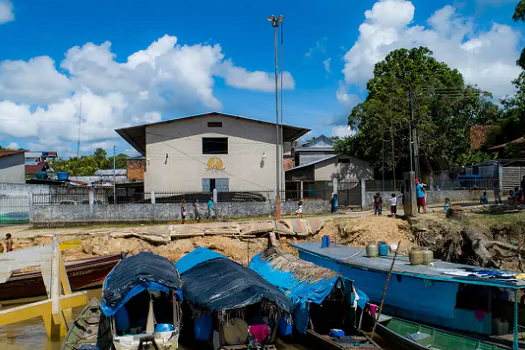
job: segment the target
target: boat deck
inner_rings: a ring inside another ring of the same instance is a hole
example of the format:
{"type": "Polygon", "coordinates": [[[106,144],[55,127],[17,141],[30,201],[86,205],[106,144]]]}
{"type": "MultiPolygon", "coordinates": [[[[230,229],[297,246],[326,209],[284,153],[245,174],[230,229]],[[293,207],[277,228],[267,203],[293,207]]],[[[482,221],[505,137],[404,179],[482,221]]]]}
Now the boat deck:
{"type": "MultiPolygon", "coordinates": [[[[410,264],[408,257],[398,255],[395,262],[393,270],[393,274],[408,275],[415,277],[459,283],[474,284],[514,289],[521,289],[525,288],[525,274],[514,273],[512,272],[487,268],[480,268],[468,265],[458,264],[436,260],[430,265],[414,265],[410,264]]],[[[341,245],[333,246],[322,248],[320,242],[310,242],[292,244],[292,247],[304,252],[349,265],[356,268],[386,272],[388,272],[392,263],[393,255],[370,258],[366,256],[365,249],[341,245]]]]}

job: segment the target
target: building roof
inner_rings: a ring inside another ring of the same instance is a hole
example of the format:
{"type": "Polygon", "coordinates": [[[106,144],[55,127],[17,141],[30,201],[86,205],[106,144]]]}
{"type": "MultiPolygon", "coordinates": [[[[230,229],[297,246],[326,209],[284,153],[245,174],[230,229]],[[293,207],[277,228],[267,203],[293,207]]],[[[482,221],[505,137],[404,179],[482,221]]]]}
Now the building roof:
{"type": "Polygon", "coordinates": [[[100,169],[100,170],[95,171],[94,176],[114,176],[112,175],[121,176],[126,176],[127,174],[127,169],[115,169],[115,171],[112,169],[103,169],[105,170],[100,169]]]}
{"type": "Polygon", "coordinates": [[[341,156],[340,154],[335,154],[327,157],[316,160],[299,166],[286,170],[284,171],[291,171],[308,167],[327,160],[341,156]]]}
{"type": "Polygon", "coordinates": [[[28,152],[25,150],[0,150],[0,157],[5,157],[13,155],[28,152]]]}
{"type": "Polygon", "coordinates": [[[313,138],[307,142],[302,144],[301,146],[304,147],[333,147],[334,143],[334,141],[330,138],[324,135],[322,135],[313,138]]]}
{"type": "MultiPolygon", "coordinates": [[[[229,114],[214,112],[209,113],[194,115],[181,118],[175,119],[137,126],[119,129],[115,131],[138,151],[143,155],[145,154],[146,139],[145,132],[147,126],[160,125],[184,120],[207,117],[210,116],[220,116],[250,121],[252,122],[270,125],[276,125],[272,123],[229,114]]],[[[285,125],[283,125],[283,138],[285,142],[289,142],[294,141],[311,130],[309,129],[285,125]]]]}
{"type": "Polygon", "coordinates": [[[493,150],[504,149],[507,145],[512,144],[520,144],[525,143],[525,137],[521,137],[517,139],[500,145],[494,146],[490,148],[489,149],[489,150],[493,150]]]}
{"type": "Polygon", "coordinates": [[[39,161],[41,162],[37,162],[28,164],[26,162],[25,167],[25,173],[31,175],[31,174],[35,174],[44,170],[44,167],[48,164],[44,161],[39,161]]]}

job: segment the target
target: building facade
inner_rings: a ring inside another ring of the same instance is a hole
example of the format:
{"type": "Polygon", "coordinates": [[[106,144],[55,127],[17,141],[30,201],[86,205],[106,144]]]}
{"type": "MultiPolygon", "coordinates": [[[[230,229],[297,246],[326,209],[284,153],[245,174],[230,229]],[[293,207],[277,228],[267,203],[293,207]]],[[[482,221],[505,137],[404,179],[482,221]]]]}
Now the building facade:
{"type": "Polygon", "coordinates": [[[127,173],[128,181],[133,182],[144,182],[145,164],[146,160],[144,156],[139,156],[137,157],[131,157],[127,158],[126,162],[127,166],[127,173]]]}
{"type": "Polygon", "coordinates": [[[25,160],[24,156],[25,150],[0,150],[0,182],[11,183],[25,183],[25,160]]]}
{"type": "Polygon", "coordinates": [[[294,156],[294,165],[299,166],[311,163],[319,160],[324,159],[335,154],[334,143],[332,139],[323,135],[321,135],[310,140],[295,148],[293,152],[294,156]]]}
{"type": "MultiPolygon", "coordinates": [[[[162,122],[117,130],[118,133],[146,158],[144,177],[145,192],[210,192],[215,188],[218,192],[239,191],[255,191],[272,192],[276,185],[276,153],[277,133],[275,124],[232,115],[214,112],[162,122]]],[[[308,129],[289,126],[283,126],[283,141],[289,144],[308,132],[308,129]]],[[[284,179],[284,172],[281,167],[281,178],[284,179]]]]}

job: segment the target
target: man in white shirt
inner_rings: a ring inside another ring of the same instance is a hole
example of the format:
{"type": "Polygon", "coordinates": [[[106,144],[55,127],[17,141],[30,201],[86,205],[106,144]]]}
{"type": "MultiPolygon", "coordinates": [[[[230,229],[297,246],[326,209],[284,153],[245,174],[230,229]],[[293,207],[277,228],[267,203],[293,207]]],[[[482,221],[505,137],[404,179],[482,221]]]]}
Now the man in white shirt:
{"type": "Polygon", "coordinates": [[[397,214],[397,198],[395,194],[396,193],[392,193],[390,200],[389,198],[390,204],[390,209],[392,217],[395,218],[397,214]]]}

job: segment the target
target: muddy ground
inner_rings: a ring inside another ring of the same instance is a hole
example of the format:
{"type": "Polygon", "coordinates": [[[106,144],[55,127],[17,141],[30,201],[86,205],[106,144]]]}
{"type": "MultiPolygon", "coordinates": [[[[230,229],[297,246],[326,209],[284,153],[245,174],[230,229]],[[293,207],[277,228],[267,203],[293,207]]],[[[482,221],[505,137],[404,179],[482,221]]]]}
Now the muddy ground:
{"type": "MultiPolygon", "coordinates": [[[[492,207],[469,209],[452,218],[446,218],[443,212],[439,210],[408,220],[383,216],[370,216],[328,220],[318,234],[307,238],[281,237],[279,243],[284,250],[294,252],[289,246],[292,242],[307,241],[318,241],[326,234],[339,244],[364,247],[371,242],[385,241],[389,244],[401,243],[401,253],[407,254],[412,247],[428,247],[435,251],[436,257],[445,260],[476,265],[481,264],[465,236],[465,231],[471,230],[482,235],[489,241],[497,240],[518,247],[515,251],[497,248],[489,250],[495,257],[498,267],[518,271],[523,270],[519,259],[521,247],[525,247],[525,208],[492,207]]],[[[138,238],[110,237],[110,233],[123,229],[117,227],[78,230],[78,233],[70,234],[67,238],[81,238],[83,247],[64,251],[66,260],[70,260],[117,253],[128,251],[132,253],[148,250],[176,261],[200,245],[217,251],[242,264],[247,264],[252,257],[266,247],[268,243],[267,235],[260,238],[245,238],[209,236],[176,239],[166,244],[154,243],[138,238]]],[[[52,238],[49,231],[42,231],[42,234],[24,238],[15,238],[15,249],[49,243],[52,238]]]]}

